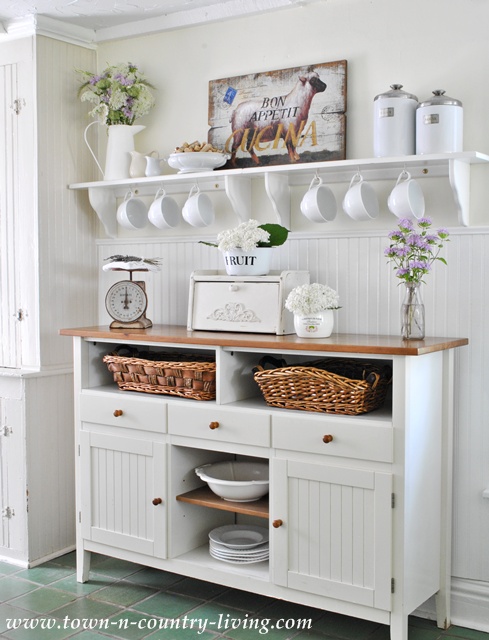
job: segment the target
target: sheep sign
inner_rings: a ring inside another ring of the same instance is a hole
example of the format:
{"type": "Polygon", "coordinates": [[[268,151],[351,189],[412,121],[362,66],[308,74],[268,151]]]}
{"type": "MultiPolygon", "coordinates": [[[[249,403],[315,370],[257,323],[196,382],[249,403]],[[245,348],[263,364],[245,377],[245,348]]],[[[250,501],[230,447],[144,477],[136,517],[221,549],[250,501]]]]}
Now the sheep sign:
{"type": "Polygon", "coordinates": [[[339,61],[215,80],[209,82],[209,142],[216,147],[225,149],[231,158],[222,169],[295,163],[302,163],[345,159],[346,109],[346,87],[347,61],[339,61]]]}

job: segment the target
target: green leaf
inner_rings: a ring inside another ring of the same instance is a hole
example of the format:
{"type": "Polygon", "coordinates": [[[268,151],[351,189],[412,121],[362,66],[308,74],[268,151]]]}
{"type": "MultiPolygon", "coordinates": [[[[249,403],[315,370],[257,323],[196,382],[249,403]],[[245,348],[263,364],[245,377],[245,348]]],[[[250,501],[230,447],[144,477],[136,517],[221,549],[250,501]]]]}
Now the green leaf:
{"type": "Polygon", "coordinates": [[[284,227],[278,224],[270,223],[266,223],[258,226],[268,232],[270,236],[268,243],[260,243],[259,246],[279,246],[285,243],[287,239],[289,231],[284,227]]]}

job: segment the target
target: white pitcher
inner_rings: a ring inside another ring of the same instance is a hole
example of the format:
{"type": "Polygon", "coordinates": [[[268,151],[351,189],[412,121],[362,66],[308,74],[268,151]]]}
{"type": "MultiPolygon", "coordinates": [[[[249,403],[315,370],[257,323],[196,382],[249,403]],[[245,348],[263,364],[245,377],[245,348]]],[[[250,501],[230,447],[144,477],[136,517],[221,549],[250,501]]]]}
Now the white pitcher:
{"type": "Polygon", "coordinates": [[[146,168],[147,164],[146,159],[147,156],[154,156],[159,154],[154,150],[148,153],[141,153],[137,151],[130,151],[131,158],[130,171],[130,177],[132,178],[145,177],[146,168]]]}
{"type": "Polygon", "coordinates": [[[146,165],[145,176],[149,177],[152,176],[157,176],[162,175],[161,164],[164,159],[158,157],[154,157],[150,155],[146,155],[146,165]]]}
{"type": "Polygon", "coordinates": [[[84,133],[84,139],[97,165],[105,180],[109,180],[126,179],[130,178],[131,150],[134,151],[134,136],[146,128],[142,125],[111,125],[107,127],[108,139],[105,164],[105,172],[102,168],[96,156],[87,139],[87,133],[89,128],[99,121],[94,121],[87,126],[84,133]]]}

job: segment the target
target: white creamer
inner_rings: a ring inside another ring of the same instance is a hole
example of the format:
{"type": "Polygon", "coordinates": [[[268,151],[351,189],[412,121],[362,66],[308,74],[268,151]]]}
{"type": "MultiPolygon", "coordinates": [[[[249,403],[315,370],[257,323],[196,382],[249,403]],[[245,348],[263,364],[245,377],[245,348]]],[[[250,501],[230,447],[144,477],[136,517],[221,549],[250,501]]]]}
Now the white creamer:
{"type": "Polygon", "coordinates": [[[415,154],[416,136],[415,130],[416,122],[416,110],[419,102],[415,95],[402,91],[402,84],[393,84],[390,91],[377,95],[374,100],[374,157],[385,157],[409,155],[415,154]]]}

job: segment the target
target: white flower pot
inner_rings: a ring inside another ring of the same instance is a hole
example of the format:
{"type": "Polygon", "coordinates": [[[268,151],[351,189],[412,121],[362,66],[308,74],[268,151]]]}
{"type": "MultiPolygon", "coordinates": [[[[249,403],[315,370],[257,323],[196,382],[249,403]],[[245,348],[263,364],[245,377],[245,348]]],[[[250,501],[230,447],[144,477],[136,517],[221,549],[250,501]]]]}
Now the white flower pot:
{"type": "Polygon", "coordinates": [[[227,274],[236,276],[249,275],[256,276],[267,275],[270,270],[272,247],[260,247],[247,252],[240,249],[235,249],[223,252],[224,261],[227,274]]]}
{"type": "Polygon", "coordinates": [[[303,316],[297,315],[294,314],[294,326],[296,333],[299,337],[310,338],[326,338],[330,336],[333,330],[334,324],[334,317],[333,310],[329,309],[323,311],[303,316]]]}

